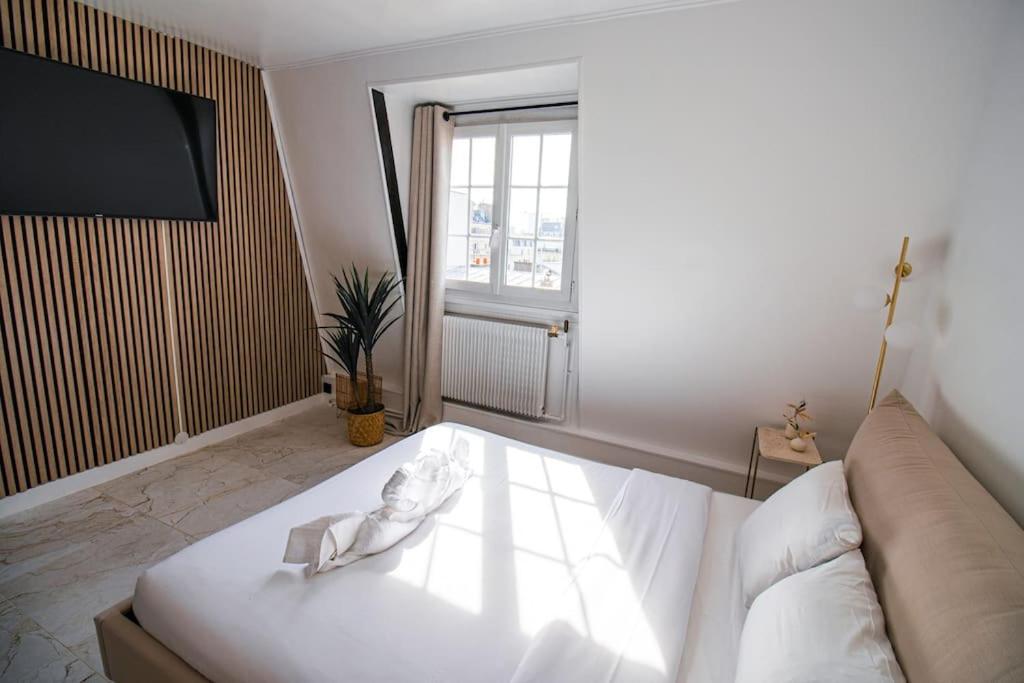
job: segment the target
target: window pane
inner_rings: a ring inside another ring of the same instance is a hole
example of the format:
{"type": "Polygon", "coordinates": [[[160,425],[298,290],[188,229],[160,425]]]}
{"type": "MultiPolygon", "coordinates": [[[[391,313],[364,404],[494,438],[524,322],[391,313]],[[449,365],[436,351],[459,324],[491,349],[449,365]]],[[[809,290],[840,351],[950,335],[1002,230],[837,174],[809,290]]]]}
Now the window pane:
{"type": "Polygon", "coordinates": [[[563,264],[563,241],[544,241],[537,241],[536,258],[537,262],[535,286],[540,289],[561,290],[561,279],[563,264]]]}
{"type": "Polygon", "coordinates": [[[535,235],[537,190],[529,188],[511,188],[509,198],[509,235],[518,236],[533,238],[535,235]]]}
{"type": "Polygon", "coordinates": [[[567,203],[567,189],[540,189],[540,217],[538,229],[538,237],[560,239],[564,238],[564,228],[567,203]]]}
{"type": "Polygon", "coordinates": [[[448,236],[447,240],[446,259],[446,278],[456,280],[465,280],[467,275],[467,237],[448,236]]]}
{"type": "Polygon", "coordinates": [[[533,259],[534,241],[526,239],[511,239],[507,241],[508,247],[506,258],[507,262],[506,284],[511,286],[524,287],[533,287],[533,259]]]}
{"type": "Polygon", "coordinates": [[[453,141],[452,157],[451,164],[451,184],[454,186],[465,185],[469,185],[469,154],[470,140],[466,138],[460,138],[453,141]]]}
{"type": "Polygon", "coordinates": [[[541,169],[541,184],[547,186],[567,186],[569,179],[571,144],[571,133],[549,134],[544,136],[542,168],[541,169]]]}
{"type": "Polygon", "coordinates": [[[494,169],[495,137],[472,138],[472,156],[471,185],[481,185],[488,186],[493,185],[494,169]]]}
{"type": "Polygon", "coordinates": [[[489,238],[470,238],[469,246],[470,248],[468,277],[469,281],[486,283],[490,281],[490,265],[491,255],[489,238]]]}
{"type": "Polygon", "coordinates": [[[458,130],[464,137],[453,140],[446,253],[446,275],[450,286],[497,294],[496,287],[517,287],[505,291],[509,301],[516,301],[533,291],[536,298],[568,293],[568,282],[573,266],[566,255],[573,250],[567,243],[570,201],[569,186],[575,162],[572,152],[576,133],[556,124],[549,128],[540,125],[518,128],[510,126],[509,137],[500,139],[493,129],[458,130]],[[567,283],[563,292],[563,274],[567,283]]]}
{"type": "Polygon", "coordinates": [[[471,205],[470,224],[470,231],[472,235],[488,236],[491,232],[492,224],[493,190],[489,188],[472,188],[470,192],[471,205]]]}
{"type": "Polygon", "coordinates": [[[511,185],[537,185],[540,148],[540,135],[530,136],[512,136],[512,145],[511,185]]]}
{"type": "Polygon", "coordinates": [[[468,204],[469,198],[468,191],[464,188],[454,188],[450,191],[449,204],[448,234],[453,235],[466,235],[468,228],[468,204]]]}

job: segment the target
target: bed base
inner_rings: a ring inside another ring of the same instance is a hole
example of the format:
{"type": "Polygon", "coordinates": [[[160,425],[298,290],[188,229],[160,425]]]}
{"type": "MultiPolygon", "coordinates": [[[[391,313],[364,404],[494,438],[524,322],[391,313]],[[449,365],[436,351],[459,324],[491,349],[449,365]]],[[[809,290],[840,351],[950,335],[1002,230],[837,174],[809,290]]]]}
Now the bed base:
{"type": "Polygon", "coordinates": [[[206,678],[143,629],[138,623],[132,610],[131,598],[124,600],[99,614],[94,619],[105,675],[116,683],[131,683],[144,681],[148,683],[210,683],[206,678]]]}

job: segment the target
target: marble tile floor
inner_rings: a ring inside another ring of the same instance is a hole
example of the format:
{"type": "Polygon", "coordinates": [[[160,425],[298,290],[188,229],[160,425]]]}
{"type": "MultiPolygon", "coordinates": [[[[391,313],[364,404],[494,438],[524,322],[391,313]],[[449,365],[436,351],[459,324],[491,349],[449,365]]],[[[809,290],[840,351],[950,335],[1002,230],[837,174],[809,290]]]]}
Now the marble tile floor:
{"type": "Polygon", "coordinates": [[[343,420],[335,417],[334,409],[326,404],[268,426],[0,520],[0,681],[104,681],[92,617],[132,593],[137,576],[147,567],[199,539],[315,485],[395,441],[397,437],[386,436],[383,445],[360,449],[348,444],[343,420]]]}

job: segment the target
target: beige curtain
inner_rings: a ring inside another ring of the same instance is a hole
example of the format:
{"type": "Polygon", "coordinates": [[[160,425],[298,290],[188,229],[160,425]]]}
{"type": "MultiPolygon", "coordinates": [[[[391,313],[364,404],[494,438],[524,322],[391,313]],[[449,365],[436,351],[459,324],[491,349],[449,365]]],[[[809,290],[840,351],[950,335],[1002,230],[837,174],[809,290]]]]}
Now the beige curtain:
{"type": "Polygon", "coordinates": [[[401,431],[408,434],[440,422],[442,415],[441,380],[442,321],[444,310],[444,268],[451,152],[454,129],[452,122],[443,118],[445,109],[438,105],[422,105],[415,108],[414,118],[409,217],[407,232],[408,253],[405,289],[404,354],[404,416],[401,431]]]}

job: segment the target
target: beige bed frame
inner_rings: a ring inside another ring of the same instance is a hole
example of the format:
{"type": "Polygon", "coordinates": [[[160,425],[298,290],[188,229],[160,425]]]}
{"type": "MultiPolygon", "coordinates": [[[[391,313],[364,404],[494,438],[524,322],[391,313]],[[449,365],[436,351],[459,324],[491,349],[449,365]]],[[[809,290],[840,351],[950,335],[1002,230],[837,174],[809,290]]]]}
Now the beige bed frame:
{"type": "Polygon", "coordinates": [[[131,599],[126,599],[98,615],[94,619],[104,670],[107,677],[116,682],[177,683],[209,683],[207,679],[174,653],[141,628],[132,611],[131,599]]]}
{"type": "MultiPolygon", "coordinates": [[[[904,673],[910,681],[963,683],[969,681],[1024,681],[1024,531],[977,482],[906,401],[894,392],[871,413],[859,430],[847,454],[846,467],[851,497],[864,529],[863,552],[885,615],[887,630],[904,673]]],[[[116,682],[196,683],[208,680],[140,627],[133,614],[131,600],[126,600],[94,618],[106,675],[116,682]]]]}

